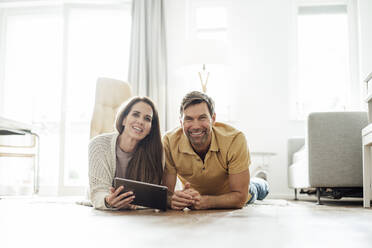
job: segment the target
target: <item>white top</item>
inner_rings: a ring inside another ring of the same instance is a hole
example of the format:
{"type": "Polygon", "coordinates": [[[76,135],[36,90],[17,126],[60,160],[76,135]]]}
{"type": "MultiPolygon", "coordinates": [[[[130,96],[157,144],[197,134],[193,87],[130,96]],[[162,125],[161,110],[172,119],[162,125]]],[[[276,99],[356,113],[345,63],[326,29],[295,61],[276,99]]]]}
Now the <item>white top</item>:
{"type": "Polygon", "coordinates": [[[108,209],[105,204],[104,197],[110,193],[109,189],[112,185],[113,180],[115,176],[116,166],[116,143],[119,133],[115,132],[113,133],[103,134],[95,137],[90,141],[89,146],[89,180],[90,192],[89,196],[93,206],[97,209],[108,209]]]}

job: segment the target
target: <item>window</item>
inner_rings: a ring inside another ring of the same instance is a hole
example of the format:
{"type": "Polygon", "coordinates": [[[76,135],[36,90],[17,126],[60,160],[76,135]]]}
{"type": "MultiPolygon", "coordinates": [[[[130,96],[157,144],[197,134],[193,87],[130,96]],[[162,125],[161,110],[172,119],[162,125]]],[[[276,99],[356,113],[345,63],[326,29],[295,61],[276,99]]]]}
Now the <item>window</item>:
{"type": "Polygon", "coordinates": [[[226,7],[222,6],[214,6],[206,7],[205,6],[196,8],[195,18],[196,26],[196,37],[199,39],[211,39],[222,40],[226,41],[227,25],[227,18],[226,7]]]}
{"type": "MultiPolygon", "coordinates": [[[[59,9],[51,8],[41,8],[37,10],[17,9],[10,9],[4,12],[4,30],[1,39],[5,41],[1,53],[4,57],[3,68],[3,73],[1,105],[3,110],[1,114],[5,117],[30,123],[41,127],[40,164],[41,168],[40,175],[42,185],[52,185],[58,182],[59,152],[60,144],[59,140],[61,112],[62,62],[62,21],[59,9]]],[[[24,173],[19,165],[19,172],[9,171],[11,177],[24,173]]],[[[4,159],[4,163],[9,162],[4,159]]]]}
{"type": "Polygon", "coordinates": [[[83,8],[71,8],[68,14],[68,34],[66,100],[66,114],[65,171],[64,180],[66,185],[88,185],[87,171],[88,157],[87,152],[89,137],[90,121],[94,104],[95,84],[98,77],[106,77],[124,80],[127,81],[127,71],[129,59],[129,48],[131,21],[129,9],[111,8],[107,9],[83,8]]]}
{"type": "Polygon", "coordinates": [[[349,18],[347,5],[323,5],[321,6],[299,6],[297,10],[297,75],[295,107],[295,119],[305,119],[308,113],[316,111],[339,111],[350,109],[351,103],[351,93],[350,89],[353,83],[351,79],[350,47],[349,18]]]}
{"type": "Polygon", "coordinates": [[[90,124],[94,101],[96,81],[98,77],[109,77],[127,81],[127,74],[129,58],[129,47],[131,27],[130,6],[129,2],[113,1],[107,4],[103,2],[92,4],[68,4],[48,6],[34,6],[30,7],[22,6],[1,8],[0,17],[2,29],[0,34],[0,38],[3,43],[0,51],[2,59],[0,66],[0,72],[3,72],[0,78],[0,105],[1,115],[8,118],[31,123],[40,127],[40,175],[41,193],[43,188],[56,187],[61,194],[71,187],[83,189],[88,183],[88,148],[90,124]]]}
{"type": "Polygon", "coordinates": [[[227,7],[225,2],[215,1],[192,1],[190,5],[190,39],[210,39],[227,41],[228,22],[228,18],[227,7]]]}

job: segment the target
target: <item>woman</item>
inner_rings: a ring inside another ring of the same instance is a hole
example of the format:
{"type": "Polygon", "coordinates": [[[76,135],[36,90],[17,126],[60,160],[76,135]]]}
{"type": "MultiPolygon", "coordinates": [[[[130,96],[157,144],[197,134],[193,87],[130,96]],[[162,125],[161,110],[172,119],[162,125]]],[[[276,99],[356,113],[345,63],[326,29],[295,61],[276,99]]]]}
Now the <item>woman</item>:
{"type": "Polygon", "coordinates": [[[118,177],[147,182],[149,183],[160,184],[163,171],[162,162],[162,146],[158,114],[154,104],[148,97],[134,97],[122,105],[116,117],[115,126],[117,132],[99,135],[91,140],[89,146],[89,172],[90,198],[93,205],[96,209],[132,209],[136,208],[131,204],[135,197],[132,192],[127,192],[119,195],[122,186],[115,190],[112,186],[114,177],[118,177]]]}

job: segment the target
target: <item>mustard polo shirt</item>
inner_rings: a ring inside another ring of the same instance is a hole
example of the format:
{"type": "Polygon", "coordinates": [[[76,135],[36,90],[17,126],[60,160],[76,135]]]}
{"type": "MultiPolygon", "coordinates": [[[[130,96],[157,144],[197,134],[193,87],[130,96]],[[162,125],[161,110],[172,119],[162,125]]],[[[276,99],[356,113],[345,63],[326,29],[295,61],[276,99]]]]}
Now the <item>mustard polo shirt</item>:
{"type": "MultiPolygon", "coordinates": [[[[237,174],[247,170],[250,163],[250,157],[245,137],[242,132],[226,124],[216,122],[212,128],[212,138],[210,147],[203,162],[193,149],[181,127],[175,129],[167,133],[163,138],[163,143],[165,154],[165,171],[170,174],[176,174],[184,185],[186,181],[202,195],[218,195],[230,192],[228,177],[231,174],[237,174]]],[[[247,200],[251,199],[249,195],[247,200]]]]}

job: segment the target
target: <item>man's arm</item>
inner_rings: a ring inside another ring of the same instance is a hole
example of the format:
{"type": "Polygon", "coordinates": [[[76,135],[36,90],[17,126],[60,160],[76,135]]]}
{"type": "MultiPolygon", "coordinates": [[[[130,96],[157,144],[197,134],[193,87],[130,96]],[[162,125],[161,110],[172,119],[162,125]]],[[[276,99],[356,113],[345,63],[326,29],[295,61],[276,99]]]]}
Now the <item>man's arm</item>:
{"type": "Polygon", "coordinates": [[[165,171],[163,173],[162,184],[168,188],[168,198],[167,203],[168,201],[168,206],[170,206],[171,197],[172,197],[175,187],[177,178],[176,175],[170,174],[165,171]]]}
{"type": "Polygon", "coordinates": [[[227,155],[227,160],[226,164],[229,174],[228,179],[230,188],[230,192],[222,195],[214,196],[201,196],[200,199],[199,204],[195,204],[195,208],[203,209],[208,208],[239,208],[243,207],[247,200],[248,196],[248,190],[250,179],[250,175],[248,167],[250,163],[250,159],[247,144],[245,137],[243,133],[239,133],[239,134],[235,136],[232,143],[230,144],[227,155]]]}
{"type": "Polygon", "coordinates": [[[237,174],[233,174],[229,175],[230,192],[228,193],[216,196],[208,195],[194,195],[195,202],[194,207],[196,209],[225,208],[242,208],[246,204],[248,195],[248,190],[250,179],[250,175],[249,170],[246,170],[237,174]]]}
{"type": "Polygon", "coordinates": [[[170,174],[165,171],[164,170],[162,184],[168,187],[168,195],[167,202],[168,206],[172,208],[172,209],[181,210],[194,204],[195,202],[190,194],[186,194],[184,191],[189,189],[191,185],[187,184],[186,184],[184,189],[180,191],[174,191],[176,183],[177,178],[176,174],[170,174]]]}
{"type": "Polygon", "coordinates": [[[174,209],[181,210],[194,204],[193,197],[189,194],[184,193],[184,191],[190,188],[190,184],[186,184],[184,190],[174,192],[175,187],[177,179],[177,172],[174,161],[173,161],[168,137],[164,135],[163,139],[163,143],[165,163],[165,167],[163,173],[162,184],[168,187],[168,195],[167,202],[168,206],[174,209]]]}

